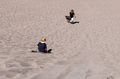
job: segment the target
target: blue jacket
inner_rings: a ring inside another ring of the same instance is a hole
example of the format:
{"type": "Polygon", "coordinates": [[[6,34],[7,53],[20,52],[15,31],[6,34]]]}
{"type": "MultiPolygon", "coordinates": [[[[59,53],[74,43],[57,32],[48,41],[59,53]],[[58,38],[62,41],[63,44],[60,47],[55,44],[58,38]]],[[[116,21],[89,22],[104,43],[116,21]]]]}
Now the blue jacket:
{"type": "Polygon", "coordinates": [[[47,46],[46,43],[43,43],[39,42],[38,44],[38,48],[39,52],[43,52],[47,50],[47,46]]]}

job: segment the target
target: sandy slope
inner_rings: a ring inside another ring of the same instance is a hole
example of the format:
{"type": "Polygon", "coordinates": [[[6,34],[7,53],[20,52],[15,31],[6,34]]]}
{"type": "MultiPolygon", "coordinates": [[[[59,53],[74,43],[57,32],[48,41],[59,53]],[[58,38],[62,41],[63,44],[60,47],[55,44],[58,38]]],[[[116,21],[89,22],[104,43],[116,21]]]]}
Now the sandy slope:
{"type": "Polygon", "coordinates": [[[119,23],[120,17],[120,13],[119,8],[120,10],[119,0],[70,0],[32,0],[0,0],[0,79],[106,79],[110,77],[113,79],[119,79],[120,67],[120,60],[119,56],[120,48],[119,50],[120,44],[120,21],[119,23]],[[46,36],[47,40],[48,46],[53,49],[52,54],[47,54],[33,53],[29,52],[32,50],[36,50],[36,45],[42,36],[46,36]],[[71,9],[74,9],[77,17],[76,19],[81,23],[72,25],[66,22],[65,17],[71,9]]]}

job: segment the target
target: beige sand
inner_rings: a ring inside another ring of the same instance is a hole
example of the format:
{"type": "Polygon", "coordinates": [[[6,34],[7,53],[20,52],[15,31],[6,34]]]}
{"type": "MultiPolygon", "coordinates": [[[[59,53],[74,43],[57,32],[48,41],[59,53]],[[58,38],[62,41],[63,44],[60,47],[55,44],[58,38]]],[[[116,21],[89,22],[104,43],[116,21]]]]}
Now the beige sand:
{"type": "Polygon", "coordinates": [[[0,79],[120,79],[120,9],[119,0],[0,0],[0,79]],[[52,54],[31,53],[30,50],[37,50],[37,44],[41,36],[46,36],[47,38],[48,47],[53,49],[52,54]],[[81,23],[72,25],[67,23],[65,17],[71,9],[74,9],[76,14],[76,20],[81,23]]]}

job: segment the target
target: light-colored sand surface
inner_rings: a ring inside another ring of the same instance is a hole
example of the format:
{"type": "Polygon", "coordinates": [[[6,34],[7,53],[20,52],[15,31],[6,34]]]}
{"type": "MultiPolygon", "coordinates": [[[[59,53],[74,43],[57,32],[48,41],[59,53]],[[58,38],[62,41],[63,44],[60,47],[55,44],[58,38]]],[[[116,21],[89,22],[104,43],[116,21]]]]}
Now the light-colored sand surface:
{"type": "Polygon", "coordinates": [[[119,0],[0,0],[0,79],[120,79],[120,9],[119,0]],[[29,51],[37,49],[37,44],[41,36],[46,36],[47,38],[48,47],[53,49],[52,54],[48,54],[32,53],[29,51]],[[74,9],[76,14],[76,20],[81,23],[72,25],[67,23],[65,17],[71,9],[74,9]]]}

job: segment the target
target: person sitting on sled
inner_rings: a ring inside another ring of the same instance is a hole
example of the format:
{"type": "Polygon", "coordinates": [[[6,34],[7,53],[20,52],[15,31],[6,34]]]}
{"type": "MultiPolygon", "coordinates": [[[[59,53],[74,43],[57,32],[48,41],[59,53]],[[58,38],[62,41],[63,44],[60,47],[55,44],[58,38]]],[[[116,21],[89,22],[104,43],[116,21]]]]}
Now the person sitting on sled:
{"type": "Polygon", "coordinates": [[[37,45],[38,47],[38,51],[44,53],[51,53],[52,49],[47,50],[47,44],[44,42],[46,42],[46,38],[44,37],[42,37],[40,41],[37,45]]]}

